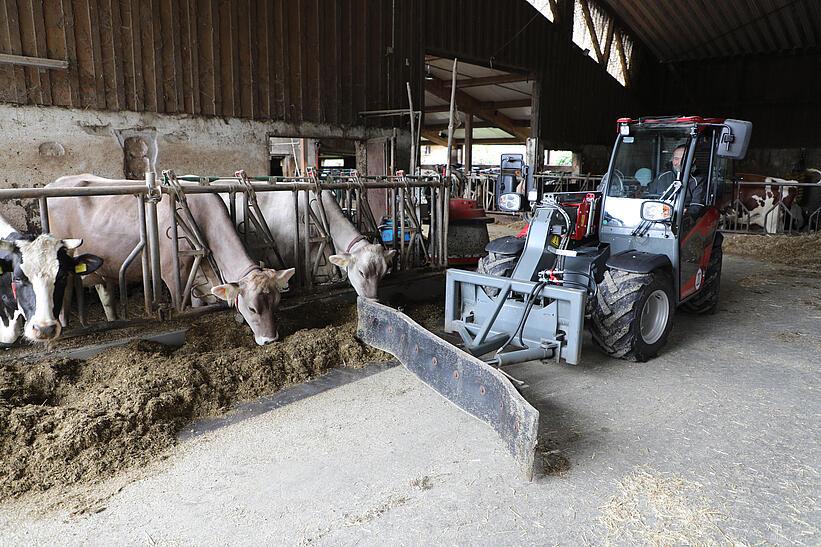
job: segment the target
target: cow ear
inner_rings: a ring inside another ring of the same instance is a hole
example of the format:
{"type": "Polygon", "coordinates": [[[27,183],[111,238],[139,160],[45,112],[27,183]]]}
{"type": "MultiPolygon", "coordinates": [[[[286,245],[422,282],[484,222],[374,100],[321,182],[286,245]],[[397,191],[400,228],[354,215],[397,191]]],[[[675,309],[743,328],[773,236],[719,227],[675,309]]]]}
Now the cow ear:
{"type": "Polygon", "coordinates": [[[333,264],[341,268],[345,268],[353,264],[354,260],[355,260],[352,254],[348,253],[343,253],[341,254],[331,255],[328,260],[333,264]]]}
{"type": "Polygon", "coordinates": [[[286,292],[288,288],[288,280],[296,273],[294,268],[284,270],[264,269],[263,272],[268,278],[270,284],[280,292],[286,292]]]}
{"type": "Polygon", "coordinates": [[[279,289],[283,289],[288,287],[288,282],[291,277],[295,274],[295,268],[291,268],[284,270],[276,271],[274,277],[276,284],[279,289]]]}
{"type": "Polygon", "coordinates": [[[74,259],[74,273],[81,275],[87,275],[92,273],[101,267],[103,263],[103,259],[97,255],[89,254],[82,254],[74,259]]]}
{"type": "Polygon", "coordinates": [[[211,289],[212,294],[216,296],[216,297],[229,303],[233,307],[240,292],[239,284],[235,283],[227,283],[225,284],[216,286],[211,289]]]}
{"type": "Polygon", "coordinates": [[[397,252],[397,250],[393,249],[395,250],[389,250],[384,252],[384,257],[387,263],[392,263],[393,259],[397,252]]]}
{"type": "Polygon", "coordinates": [[[83,244],[83,239],[63,239],[62,242],[64,247],[68,250],[75,249],[83,244]]]}

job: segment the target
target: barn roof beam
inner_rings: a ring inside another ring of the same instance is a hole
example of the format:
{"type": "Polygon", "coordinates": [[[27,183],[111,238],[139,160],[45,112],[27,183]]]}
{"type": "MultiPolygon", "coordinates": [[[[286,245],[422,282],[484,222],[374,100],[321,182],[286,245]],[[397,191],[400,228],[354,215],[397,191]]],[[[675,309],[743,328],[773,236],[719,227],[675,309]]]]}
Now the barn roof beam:
{"type": "MultiPolygon", "coordinates": [[[[484,86],[507,83],[524,82],[530,81],[534,78],[525,74],[503,74],[493,76],[470,78],[457,80],[457,88],[462,88],[484,86]]],[[[450,88],[450,82],[445,82],[445,87],[450,88]]]]}
{"type": "MultiPolygon", "coordinates": [[[[457,89],[455,94],[456,108],[465,113],[474,115],[484,120],[492,123],[499,128],[522,140],[527,139],[527,134],[521,127],[517,127],[513,120],[498,111],[491,111],[483,110],[481,106],[482,102],[461,90],[457,89]]],[[[446,86],[442,80],[434,79],[425,81],[425,89],[429,92],[443,100],[450,101],[450,86],[446,86]]]]}
{"type": "MultiPolygon", "coordinates": [[[[427,129],[438,131],[447,130],[448,126],[447,123],[429,123],[424,126],[427,129]]],[[[490,122],[483,121],[479,122],[473,122],[473,129],[488,128],[497,128],[497,126],[490,122]]],[[[514,124],[528,132],[531,124],[530,120],[513,120],[514,124]]],[[[458,130],[464,127],[457,127],[458,130]]]]}
{"type": "MultiPolygon", "coordinates": [[[[530,98],[522,99],[504,101],[488,102],[484,102],[480,103],[480,110],[493,111],[508,108],[530,107],[532,103],[530,98]]],[[[425,107],[425,113],[440,113],[449,111],[449,105],[437,105],[425,107]]]]}

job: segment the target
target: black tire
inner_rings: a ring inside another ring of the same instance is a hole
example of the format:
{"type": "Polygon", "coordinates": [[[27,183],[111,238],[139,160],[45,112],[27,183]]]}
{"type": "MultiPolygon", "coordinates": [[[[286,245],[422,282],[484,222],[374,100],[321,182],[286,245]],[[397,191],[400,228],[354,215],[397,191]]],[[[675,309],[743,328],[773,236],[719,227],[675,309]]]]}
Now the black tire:
{"type": "MultiPolygon", "coordinates": [[[[480,259],[477,268],[477,272],[498,277],[510,277],[516,265],[519,255],[505,255],[491,252],[480,259]]],[[[490,287],[483,287],[483,289],[489,297],[494,297],[499,293],[499,289],[490,287]]]]}
{"type": "Polygon", "coordinates": [[[722,245],[723,239],[719,234],[716,238],[711,254],[702,288],[696,295],[681,305],[681,309],[687,313],[700,314],[715,314],[718,308],[720,289],[720,282],[723,256],[722,245]]]}
{"type": "Polygon", "coordinates": [[[594,342],[606,353],[614,358],[643,362],[655,356],[665,344],[671,329],[674,312],[674,302],[671,276],[661,271],[644,274],[638,274],[617,270],[607,270],[598,288],[595,305],[590,324],[594,342]],[[641,318],[646,305],[650,305],[648,311],[657,310],[659,319],[656,326],[648,333],[649,342],[645,340],[641,328],[641,318]],[[663,313],[666,299],[666,315],[663,313]],[[647,304],[652,296],[653,302],[647,304]]]}

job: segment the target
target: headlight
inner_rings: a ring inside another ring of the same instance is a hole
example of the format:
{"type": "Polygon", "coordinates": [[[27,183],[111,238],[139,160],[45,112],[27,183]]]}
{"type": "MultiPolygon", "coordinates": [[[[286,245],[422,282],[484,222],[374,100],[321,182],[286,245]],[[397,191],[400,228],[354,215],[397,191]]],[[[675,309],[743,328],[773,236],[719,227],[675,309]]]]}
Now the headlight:
{"type": "Polygon", "coordinates": [[[499,199],[499,203],[498,203],[500,210],[507,211],[518,211],[522,210],[522,195],[515,193],[509,193],[507,194],[502,194],[499,199]]]}

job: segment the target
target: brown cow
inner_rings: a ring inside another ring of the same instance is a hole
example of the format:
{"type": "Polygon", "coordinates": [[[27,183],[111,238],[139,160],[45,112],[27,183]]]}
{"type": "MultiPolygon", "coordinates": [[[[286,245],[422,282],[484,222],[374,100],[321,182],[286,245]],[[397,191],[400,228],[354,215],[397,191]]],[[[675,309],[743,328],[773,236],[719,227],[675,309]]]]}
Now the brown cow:
{"type": "Polygon", "coordinates": [[[803,224],[803,217],[799,208],[794,204],[799,191],[797,187],[781,186],[786,183],[795,183],[799,181],[754,174],[741,173],[736,175],[736,180],[743,183],[760,182],[760,185],[734,185],[732,191],[726,191],[717,204],[724,214],[726,224],[733,226],[737,224],[756,225],[761,226],[767,234],[776,234],[784,223],[784,208],[789,211],[793,221],[803,224]]]}
{"type": "MultiPolygon", "coordinates": [[[[256,343],[261,345],[277,340],[278,336],[275,314],[280,301],[280,290],[294,273],[294,268],[279,271],[259,268],[247,254],[238,236],[225,206],[216,194],[189,195],[187,200],[193,216],[204,235],[218,267],[228,283],[222,284],[212,279],[207,280],[212,294],[236,307],[253,331],[256,343]]],[[[140,242],[140,232],[134,197],[126,195],[71,198],[52,198],[49,202],[52,233],[59,237],[72,232],[86,240],[86,247],[105,259],[103,266],[94,274],[85,278],[87,284],[104,284],[111,288],[118,277],[118,272],[129,253],[140,242]]],[[[172,280],[171,242],[167,236],[170,225],[170,212],[165,196],[158,207],[158,218],[163,279],[170,290],[174,290],[172,280]]],[[[119,186],[118,182],[88,174],[60,178],[47,187],[66,187],[119,186]]],[[[183,280],[187,278],[192,266],[192,257],[182,257],[180,274],[183,280]]],[[[128,269],[128,280],[135,283],[141,279],[139,268],[133,267],[128,269]]],[[[104,300],[105,290],[100,295],[110,320],[113,314],[110,297],[104,300]]],[[[185,240],[181,240],[181,249],[186,248],[185,240]]]]}

